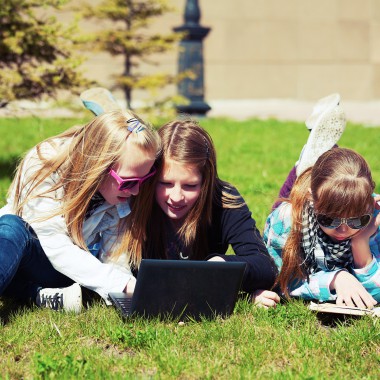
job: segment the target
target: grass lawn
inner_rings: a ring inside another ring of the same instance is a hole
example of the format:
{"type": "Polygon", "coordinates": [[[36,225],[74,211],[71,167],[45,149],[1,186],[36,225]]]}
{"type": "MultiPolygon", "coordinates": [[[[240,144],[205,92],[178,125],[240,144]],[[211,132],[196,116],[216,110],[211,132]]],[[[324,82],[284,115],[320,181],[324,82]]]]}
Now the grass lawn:
{"type": "MultiPolygon", "coordinates": [[[[293,301],[271,310],[260,309],[244,300],[239,300],[234,314],[226,320],[205,321],[201,323],[188,322],[183,326],[171,321],[121,320],[114,309],[97,302],[78,316],[34,308],[18,307],[7,301],[0,301],[0,378],[20,379],[52,378],[127,379],[238,379],[243,378],[278,379],[333,379],[350,378],[377,379],[379,375],[380,353],[380,321],[369,317],[334,320],[333,324],[321,321],[300,301],[293,301]]],[[[309,134],[302,123],[252,120],[243,122],[218,119],[205,119],[201,123],[210,133],[217,147],[219,176],[237,186],[248,204],[261,231],[280,187],[297,158],[309,134]]],[[[36,119],[2,119],[0,127],[0,206],[4,203],[6,192],[18,158],[29,148],[44,138],[57,133],[82,120],[36,119]]],[[[339,146],[352,148],[365,156],[372,169],[374,180],[380,183],[379,129],[348,124],[339,146]]]]}

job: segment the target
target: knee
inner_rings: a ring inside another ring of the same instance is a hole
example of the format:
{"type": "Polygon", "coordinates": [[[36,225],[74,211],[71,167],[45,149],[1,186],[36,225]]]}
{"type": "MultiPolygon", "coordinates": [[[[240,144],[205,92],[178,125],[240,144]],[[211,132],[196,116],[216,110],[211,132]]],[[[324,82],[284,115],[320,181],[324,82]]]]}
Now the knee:
{"type": "Polygon", "coordinates": [[[23,219],[16,215],[7,214],[0,217],[0,238],[7,238],[19,242],[23,241],[29,238],[29,229],[27,223],[23,219]]]}

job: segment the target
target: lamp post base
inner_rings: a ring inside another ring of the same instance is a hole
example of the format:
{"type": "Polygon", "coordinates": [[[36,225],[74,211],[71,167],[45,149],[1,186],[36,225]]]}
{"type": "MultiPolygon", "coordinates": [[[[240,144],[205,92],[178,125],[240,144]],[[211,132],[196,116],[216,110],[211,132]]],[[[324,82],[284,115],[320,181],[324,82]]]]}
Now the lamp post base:
{"type": "Polygon", "coordinates": [[[182,105],[178,105],[176,106],[177,114],[187,114],[201,116],[205,116],[206,114],[211,108],[206,102],[202,101],[191,101],[191,103],[190,104],[182,105]]]}

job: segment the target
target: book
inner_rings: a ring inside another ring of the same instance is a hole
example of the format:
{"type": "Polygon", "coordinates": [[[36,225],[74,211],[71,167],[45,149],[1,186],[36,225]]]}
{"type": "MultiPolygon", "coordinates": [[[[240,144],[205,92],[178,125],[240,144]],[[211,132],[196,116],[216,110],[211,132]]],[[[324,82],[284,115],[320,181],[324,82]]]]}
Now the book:
{"type": "Polygon", "coordinates": [[[315,311],[319,313],[327,313],[338,314],[353,315],[360,316],[369,315],[373,317],[380,317],[380,307],[376,307],[372,309],[368,309],[348,306],[343,306],[337,305],[333,303],[317,303],[311,302],[309,306],[309,310],[315,311]]]}

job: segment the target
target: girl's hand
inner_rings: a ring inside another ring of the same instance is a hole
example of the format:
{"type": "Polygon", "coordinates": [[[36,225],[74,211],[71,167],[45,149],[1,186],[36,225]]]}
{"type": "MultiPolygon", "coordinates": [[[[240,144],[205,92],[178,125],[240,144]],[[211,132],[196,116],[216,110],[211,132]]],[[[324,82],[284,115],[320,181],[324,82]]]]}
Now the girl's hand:
{"type": "Polygon", "coordinates": [[[209,261],[224,262],[225,261],[222,257],[218,256],[215,256],[211,258],[206,261],[209,261]]]}
{"type": "MultiPolygon", "coordinates": [[[[378,228],[380,224],[380,212],[374,219],[372,216],[372,219],[368,226],[360,231],[352,237],[352,241],[354,242],[365,239],[369,240],[370,237],[375,233],[378,228]]],[[[375,208],[376,209],[380,210],[380,195],[376,195],[374,198],[375,208]]]]}
{"type": "Polygon", "coordinates": [[[261,307],[267,308],[272,307],[276,307],[279,302],[280,302],[280,298],[277,293],[267,290],[260,290],[262,289],[254,291],[251,299],[253,303],[261,307]]]}
{"type": "MultiPolygon", "coordinates": [[[[373,256],[370,250],[369,245],[369,241],[371,236],[376,233],[380,224],[380,212],[377,216],[372,218],[368,226],[363,229],[358,231],[351,239],[351,245],[355,268],[363,268],[367,266],[372,262],[373,256]]],[[[377,202],[379,202],[380,196],[376,196],[374,199],[375,204],[375,208],[380,208],[377,202]]]]}
{"type": "Polygon", "coordinates": [[[375,204],[375,208],[379,210],[380,210],[380,195],[376,195],[374,198],[375,204]]]}
{"type": "MultiPolygon", "coordinates": [[[[361,230],[352,237],[352,242],[364,241],[368,242],[370,237],[377,231],[380,224],[380,212],[376,217],[372,217],[372,218],[368,226],[361,230]]],[[[377,203],[376,203],[377,207],[380,207],[377,203]]]]}
{"type": "MultiPolygon", "coordinates": [[[[375,209],[380,210],[380,195],[376,195],[374,198],[375,202],[375,209]]],[[[377,228],[380,226],[380,213],[374,218],[374,224],[376,227],[375,231],[372,233],[375,233],[377,228]]]]}
{"type": "Polygon", "coordinates": [[[347,306],[372,309],[377,303],[377,302],[367,291],[364,287],[353,275],[348,272],[343,270],[338,272],[335,276],[333,280],[330,285],[330,290],[335,290],[337,295],[336,304],[339,305],[345,305],[347,306]]]}
{"type": "Polygon", "coordinates": [[[129,296],[131,296],[133,295],[136,283],[136,280],[133,276],[128,282],[123,291],[123,292],[129,296]]]}

